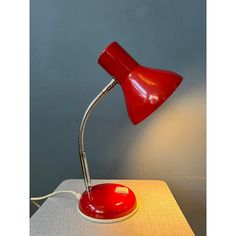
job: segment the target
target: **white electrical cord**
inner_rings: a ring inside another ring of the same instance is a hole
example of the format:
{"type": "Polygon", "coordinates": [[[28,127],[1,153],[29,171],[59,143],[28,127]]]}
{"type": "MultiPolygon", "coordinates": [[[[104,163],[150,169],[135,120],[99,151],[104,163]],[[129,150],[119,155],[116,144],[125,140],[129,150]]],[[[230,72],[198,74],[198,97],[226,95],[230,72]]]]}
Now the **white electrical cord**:
{"type": "Polygon", "coordinates": [[[34,203],[37,207],[41,207],[40,206],[36,201],[37,201],[41,200],[46,199],[55,195],[62,193],[69,193],[75,196],[77,200],[79,200],[81,195],[81,193],[73,191],[67,190],[62,190],[60,191],[56,191],[44,196],[38,197],[34,197],[30,198],[33,204],[34,203]]]}

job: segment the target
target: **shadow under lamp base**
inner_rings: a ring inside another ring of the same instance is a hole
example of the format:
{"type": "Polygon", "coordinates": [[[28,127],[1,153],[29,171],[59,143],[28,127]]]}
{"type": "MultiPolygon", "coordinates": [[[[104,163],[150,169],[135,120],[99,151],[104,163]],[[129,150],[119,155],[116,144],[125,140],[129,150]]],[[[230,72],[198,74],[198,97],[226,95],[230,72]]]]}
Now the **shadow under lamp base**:
{"type": "Polygon", "coordinates": [[[121,221],[126,219],[132,216],[137,210],[137,203],[136,198],[132,190],[127,187],[123,185],[111,183],[103,183],[105,184],[100,184],[90,187],[90,189],[82,194],[80,199],[78,203],[78,209],[80,214],[85,218],[94,222],[103,223],[112,223],[121,221]]]}

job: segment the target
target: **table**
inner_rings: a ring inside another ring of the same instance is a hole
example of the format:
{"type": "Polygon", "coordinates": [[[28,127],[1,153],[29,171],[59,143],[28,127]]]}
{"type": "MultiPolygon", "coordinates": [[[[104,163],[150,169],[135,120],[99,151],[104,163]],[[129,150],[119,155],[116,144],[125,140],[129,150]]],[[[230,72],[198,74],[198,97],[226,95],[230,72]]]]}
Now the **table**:
{"type": "MultiPolygon", "coordinates": [[[[194,234],[166,183],[164,181],[156,180],[93,180],[91,184],[110,182],[123,184],[132,189],[136,195],[139,208],[137,212],[130,218],[121,222],[109,224],[104,224],[94,223],[83,218],[79,213],[77,209],[77,203],[73,195],[64,193],[50,198],[46,200],[30,219],[30,235],[33,236],[87,236],[138,236],[192,236],[194,234]]],[[[82,192],[84,191],[84,184],[83,180],[73,179],[63,181],[55,190],[72,190],[82,192]]]]}

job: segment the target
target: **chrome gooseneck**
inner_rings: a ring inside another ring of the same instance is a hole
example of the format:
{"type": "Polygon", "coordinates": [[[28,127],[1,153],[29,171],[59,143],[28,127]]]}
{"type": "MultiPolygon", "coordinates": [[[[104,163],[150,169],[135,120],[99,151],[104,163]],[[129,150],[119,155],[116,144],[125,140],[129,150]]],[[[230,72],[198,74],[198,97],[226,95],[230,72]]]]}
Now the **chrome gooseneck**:
{"type": "Polygon", "coordinates": [[[85,112],[80,125],[78,139],[78,150],[81,164],[84,180],[86,191],[89,191],[89,189],[91,186],[91,180],[89,172],[88,164],[85,149],[84,140],[84,136],[86,124],[90,114],[95,106],[117,83],[118,82],[114,79],[112,79],[104,88],[94,99],[90,104],[85,112]]]}

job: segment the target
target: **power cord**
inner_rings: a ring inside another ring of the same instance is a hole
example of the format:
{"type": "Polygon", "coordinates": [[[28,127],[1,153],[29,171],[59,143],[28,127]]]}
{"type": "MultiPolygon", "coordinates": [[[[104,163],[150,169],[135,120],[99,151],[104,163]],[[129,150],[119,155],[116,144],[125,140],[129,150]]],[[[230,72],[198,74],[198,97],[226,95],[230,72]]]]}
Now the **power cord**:
{"type": "Polygon", "coordinates": [[[43,200],[61,193],[69,193],[75,196],[77,200],[79,200],[81,196],[81,193],[73,191],[67,190],[63,190],[59,191],[55,191],[47,195],[39,197],[34,197],[30,198],[30,199],[34,205],[36,205],[39,209],[40,205],[35,201],[43,200]]]}

